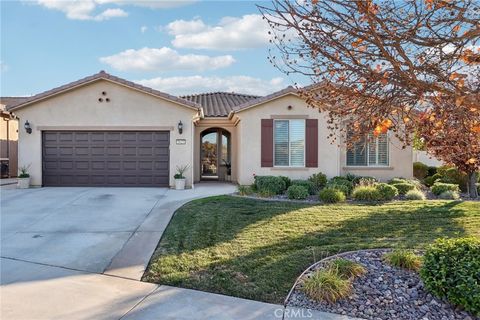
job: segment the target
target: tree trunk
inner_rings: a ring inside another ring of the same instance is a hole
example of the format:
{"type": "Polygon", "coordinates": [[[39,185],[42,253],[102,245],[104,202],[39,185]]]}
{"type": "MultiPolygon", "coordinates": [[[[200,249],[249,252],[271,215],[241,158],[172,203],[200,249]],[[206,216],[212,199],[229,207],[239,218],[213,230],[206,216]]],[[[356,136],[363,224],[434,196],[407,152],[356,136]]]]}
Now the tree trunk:
{"type": "Polygon", "coordinates": [[[478,196],[477,187],[476,182],[477,184],[477,173],[475,172],[472,172],[468,173],[468,184],[469,194],[471,198],[477,198],[478,196]]]}

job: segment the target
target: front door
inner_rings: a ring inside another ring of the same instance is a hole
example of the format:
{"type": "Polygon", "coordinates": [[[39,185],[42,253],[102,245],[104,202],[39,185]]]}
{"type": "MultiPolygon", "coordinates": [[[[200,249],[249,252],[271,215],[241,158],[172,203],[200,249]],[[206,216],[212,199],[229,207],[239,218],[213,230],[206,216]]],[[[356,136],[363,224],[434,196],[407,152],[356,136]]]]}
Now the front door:
{"type": "Polygon", "coordinates": [[[225,130],[216,128],[214,129],[208,129],[201,134],[201,157],[200,155],[201,163],[200,162],[201,170],[201,178],[204,180],[218,180],[223,181],[228,180],[231,174],[230,149],[230,134],[225,130]]]}

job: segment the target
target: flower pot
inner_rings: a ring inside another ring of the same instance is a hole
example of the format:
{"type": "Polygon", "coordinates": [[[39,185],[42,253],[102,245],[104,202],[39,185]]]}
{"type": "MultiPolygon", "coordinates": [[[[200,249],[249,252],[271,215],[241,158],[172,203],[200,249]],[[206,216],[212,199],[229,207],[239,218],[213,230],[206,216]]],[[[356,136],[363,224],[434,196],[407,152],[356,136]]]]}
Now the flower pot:
{"type": "Polygon", "coordinates": [[[29,188],[30,184],[30,177],[26,177],[28,178],[17,178],[17,188],[21,189],[25,189],[29,188]]]}
{"type": "Polygon", "coordinates": [[[175,179],[175,189],[177,190],[181,190],[185,189],[185,183],[186,179],[185,178],[183,179],[175,179]]]}

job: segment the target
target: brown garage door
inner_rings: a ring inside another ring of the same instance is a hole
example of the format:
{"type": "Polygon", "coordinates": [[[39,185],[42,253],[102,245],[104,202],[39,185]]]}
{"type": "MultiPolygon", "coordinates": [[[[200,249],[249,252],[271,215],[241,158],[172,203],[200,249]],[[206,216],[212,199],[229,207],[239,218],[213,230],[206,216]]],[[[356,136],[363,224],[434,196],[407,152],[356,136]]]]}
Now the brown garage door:
{"type": "Polygon", "coordinates": [[[130,131],[44,131],[42,135],[43,149],[42,157],[43,167],[43,185],[48,186],[164,186],[169,186],[169,131],[163,131],[153,132],[147,131],[136,132],[130,131]]]}

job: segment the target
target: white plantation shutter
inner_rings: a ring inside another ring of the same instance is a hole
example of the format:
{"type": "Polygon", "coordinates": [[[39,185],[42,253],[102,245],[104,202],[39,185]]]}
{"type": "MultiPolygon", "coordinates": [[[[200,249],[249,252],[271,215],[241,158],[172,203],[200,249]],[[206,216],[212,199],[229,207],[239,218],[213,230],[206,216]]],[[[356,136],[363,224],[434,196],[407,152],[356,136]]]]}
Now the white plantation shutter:
{"type": "Polygon", "coordinates": [[[389,165],[388,146],[388,138],[387,134],[382,134],[377,138],[378,144],[377,142],[378,149],[377,147],[378,159],[377,165],[382,165],[387,166],[389,165]]]}
{"type": "Polygon", "coordinates": [[[352,147],[348,149],[347,154],[347,165],[352,166],[366,166],[367,164],[367,152],[366,143],[365,139],[360,139],[359,141],[355,143],[352,147]]]}
{"type": "Polygon", "coordinates": [[[276,120],[274,128],[274,166],[288,166],[289,164],[289,120],[276,120]]]}
{"type": "Polygon", "coordinates": [[[372,134],[369,134],[368,137],[368,164],[371,165],[376,165],[377,163],[377,138],[374,138],[372,134]]]}
{"type": "Polygon", "coordinates": [[[373,135],[369,135],[368,139],[362,139],[358,142],[351,148],[347,152],[347,166],[388,166],[389,162],[388,145],[388,134],[380,134],[378,137],[374,138],[373,135]]]}
{"type": "Polygon", "coordinates": [[[301,119],[297,119],[293,120],[274,120],[274,166],[294,166],[301,167],[305,166],[305,120],[301,119]]]}
{"type": "Polygon", "coordinates": [[[304,166],[305,160],[305,120],[290,120],[290,166],[304,166]]]}

